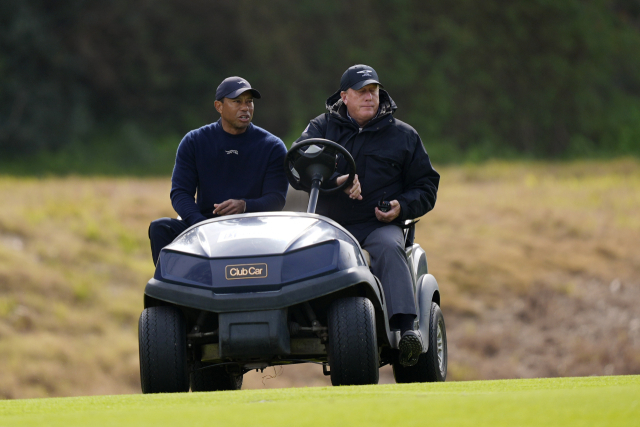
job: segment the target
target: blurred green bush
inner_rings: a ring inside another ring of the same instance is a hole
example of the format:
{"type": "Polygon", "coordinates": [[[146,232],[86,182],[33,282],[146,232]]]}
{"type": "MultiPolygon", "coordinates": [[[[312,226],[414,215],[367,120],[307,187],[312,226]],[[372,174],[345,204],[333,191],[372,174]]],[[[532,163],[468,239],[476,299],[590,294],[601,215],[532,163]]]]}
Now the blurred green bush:
{"type": "Polygon", "coordinates": [[[564,158],[640,154],[640,1],[636,0],[459,0],[427,2],[417,0],[291,1],[286,0],[219,2],[204,0],[113,0],[106,2],[27,0],[4,0],[0,5],[0,172],[47,170],[55,172],[148,173],[168,172],[180,136],[194,128],[218,119],[213,106],[215,90],[222,78],[235,74],[245,77],[264,94],[256,108],[255,122],[291,142],[311,119],[322,112],[325,99],[337,89],[342,71],[357,62],[375,66],[383,83],[400,107],[396,116],[417,128],[433,158],[438,162],[481,160],[493,157],[564,158]]]}

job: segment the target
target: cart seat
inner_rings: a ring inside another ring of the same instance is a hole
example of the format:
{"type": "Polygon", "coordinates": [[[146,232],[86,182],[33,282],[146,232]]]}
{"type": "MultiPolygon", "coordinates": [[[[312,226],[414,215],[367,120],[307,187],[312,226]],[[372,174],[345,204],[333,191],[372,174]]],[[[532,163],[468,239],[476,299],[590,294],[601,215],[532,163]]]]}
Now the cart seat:
{"type": "Polygon", "coordinates": [[[362,252],[363,254],[368,267],[372,267],[371,266],[370,254],[366,250],[362,249],[362,252]]]}
{"type": "Polygon", "coordinates": [[[283,207],[283,211],[298,212],[307,212],[308,205],[309,201],[309,194],[302,190],[298,190],[289,185],[286,200],[285,206],[283,207]]]}

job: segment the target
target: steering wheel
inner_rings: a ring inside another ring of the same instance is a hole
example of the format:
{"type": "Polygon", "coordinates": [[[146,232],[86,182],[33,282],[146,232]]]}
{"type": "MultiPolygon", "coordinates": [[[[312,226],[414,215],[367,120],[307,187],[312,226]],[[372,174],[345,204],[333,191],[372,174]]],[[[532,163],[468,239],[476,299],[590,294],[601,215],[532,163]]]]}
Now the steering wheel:
{"type": "Polygon", "coordinates": [[[312,138],[300,142],[294,145],[287,153],[284,160],[285,173],[290,183],[295,183],[300,185],[305,191],[311,191],[313,181],[317,180],[321,183],[331,178],[337,167],[337,158],[338,154],[342,154],[347,162],[349,170],[349,175],[346,181],[336,187],[328,189],[319,188],[320,193],[332,193],[341,190],[349,185],[353,182],[356,171],[356,166],[353,158],[349,152],[342,146],[330,140],[319,138],[312,138]],[[307,150],[303,151],[301,150],[309,146],[307,150]]]}

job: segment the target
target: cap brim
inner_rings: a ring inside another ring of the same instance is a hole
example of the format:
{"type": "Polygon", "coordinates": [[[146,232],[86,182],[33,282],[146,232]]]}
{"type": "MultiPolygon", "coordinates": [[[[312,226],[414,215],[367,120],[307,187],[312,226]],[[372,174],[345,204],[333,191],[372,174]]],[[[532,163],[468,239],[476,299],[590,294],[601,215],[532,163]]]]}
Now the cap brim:
{"type": "Polygon", "coordinates": [[[232,99],[236,98],[246,91],[250,91],[252,94],[254,98],[258,99],[262,98],[259,92],[255,89],[251,88],[241,88],[237,90],[227,94],[222,97],[223,98],[227,98],[232,99]]]}
{"type": "Polygon", "coordinates": [[[378,81],[373,79],[368,79],[370,80],[365,80],[357,83],[352,86],[351,89],[356,90],[358,90],[367,85],[370,84],[374,83],[380,85],[380,87],[383,87],[378,81]]]}

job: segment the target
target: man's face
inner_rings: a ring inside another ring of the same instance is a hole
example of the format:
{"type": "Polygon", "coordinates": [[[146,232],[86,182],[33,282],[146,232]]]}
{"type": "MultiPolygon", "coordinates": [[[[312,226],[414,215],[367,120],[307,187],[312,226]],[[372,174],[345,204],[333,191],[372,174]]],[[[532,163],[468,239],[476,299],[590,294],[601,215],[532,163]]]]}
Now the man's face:
{"type": "Polygon", "coordinates": [[[379,85],[374,83],[367,85],[358,90],[349,89],[340,93],[341,97],[348,110],[350,116],[361,126],[363,126],[376,116],[379,105],[379,85]]]}
{"type": "Polygon", "coordinates": [[[223,128],[226,132],[233,134],[242,134],[247,128],[252,120],[254,110],[253,95],[248,90],[236,98],[224,98],[220,101],[215,101],[215,107],[221,116],[223,128]]]}

